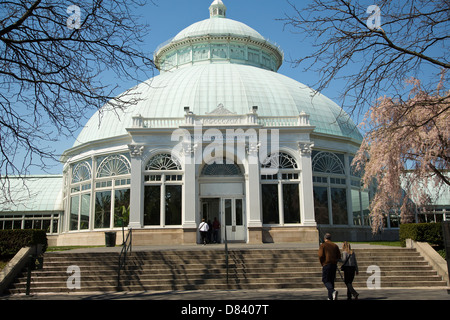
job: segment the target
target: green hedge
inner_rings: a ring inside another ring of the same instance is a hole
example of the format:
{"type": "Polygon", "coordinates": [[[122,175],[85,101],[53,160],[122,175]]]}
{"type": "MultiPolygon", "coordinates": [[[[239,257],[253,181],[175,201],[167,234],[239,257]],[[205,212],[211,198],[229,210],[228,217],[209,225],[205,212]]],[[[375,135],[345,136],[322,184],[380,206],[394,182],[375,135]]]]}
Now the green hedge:
{"type": "Polygon", "coordinates": [[[13,256],[23,247],[29,246],[37,244],[43,244],[43,251],[45,251],[47,247],[47,238],[45,230],[31,229],[15,229],[13,230],[0,230],[0,257],[8,257],[13,256]]]}
{"type": "Polygon", "coordinates": [[[404,248],[406,245],[406,239],[410,238],[415,241],[422,242],[427,242],[431,245],[442,247],[443,243],[442,224],[440,223],[413,223],[409,224],[400,224],[399,236],[401,244],[404,248]]]}

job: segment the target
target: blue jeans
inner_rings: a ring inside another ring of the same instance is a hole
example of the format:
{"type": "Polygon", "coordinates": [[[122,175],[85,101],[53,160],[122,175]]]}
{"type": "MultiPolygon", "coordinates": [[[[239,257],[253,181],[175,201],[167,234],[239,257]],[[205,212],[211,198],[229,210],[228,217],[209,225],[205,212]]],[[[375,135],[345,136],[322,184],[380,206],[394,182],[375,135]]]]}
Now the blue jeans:
{"type": "Polygon", "coordinates": [[[334,290],[334,284],[336,276],[337,265],[335,264],[329,264],[322,267],[322,281],[327,289],[328,291],[328,298],[333,301],[333,297],[332,294],[334,290]]]}

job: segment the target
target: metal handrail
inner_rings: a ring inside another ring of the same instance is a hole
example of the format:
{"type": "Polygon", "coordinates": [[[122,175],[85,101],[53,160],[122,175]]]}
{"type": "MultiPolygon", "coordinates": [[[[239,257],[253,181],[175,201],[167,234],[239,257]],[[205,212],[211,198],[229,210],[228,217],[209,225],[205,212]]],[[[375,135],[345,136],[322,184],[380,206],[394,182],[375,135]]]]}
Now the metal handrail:
{"type": "Polygon", "coordinates": [[[323,238],[325,235],[321,230],[320,226],[318,224],[317,226],[319,241],[319,247],[323,242],[323,238]]]}
{"type": "Polygon", "coordinates": [[[225,233],[225,240],[224,238],[225,244],[225,253],[226,271],[226,282],[228,286],[229,280],[229,258],[228,245],[227,238],[226,225],[224,229],[225,233]]]}
{"type": "Polygon", "coordinates": [[[118,269],[117,282],[117,287],[120,287],[120,278],[121,270],[125,267],[126,263],[127,253],[132,251],[132,230],[130,227],[126,238],[122,245],[121,253],[119,255],[118,269]]]}

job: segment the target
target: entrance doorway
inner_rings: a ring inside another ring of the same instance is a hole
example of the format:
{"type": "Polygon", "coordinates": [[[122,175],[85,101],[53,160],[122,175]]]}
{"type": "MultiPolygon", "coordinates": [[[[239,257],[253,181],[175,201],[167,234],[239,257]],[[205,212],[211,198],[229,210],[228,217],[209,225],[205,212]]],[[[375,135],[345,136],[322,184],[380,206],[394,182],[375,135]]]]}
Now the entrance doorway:
{"type": "Polygon", "coordinates": [[[225,197],[219,198],[200,198],[201,206],[201,217],[207,221],[213,222],[215,217],[217,218],[221,226],[218,237],[221,243],[223,243],[225,239],[225,230],[226,234],[227,240],[233,242],[245,242],[245,229],[244,206],[244,201],[242,197],[237,198],[225,197]]]}

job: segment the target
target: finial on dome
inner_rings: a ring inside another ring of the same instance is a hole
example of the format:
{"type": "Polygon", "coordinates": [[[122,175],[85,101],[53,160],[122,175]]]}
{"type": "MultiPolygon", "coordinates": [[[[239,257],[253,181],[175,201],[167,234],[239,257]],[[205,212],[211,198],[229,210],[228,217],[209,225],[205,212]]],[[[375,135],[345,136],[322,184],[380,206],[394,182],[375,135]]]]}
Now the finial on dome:
{"type": "Polygon", "coordinates": [[[226,16],[226,11],[227,9],[223,2],[220,0],[214,0],[209,8],[210,13],[210,17],[220,17],[225,18],[226,16]]]}

